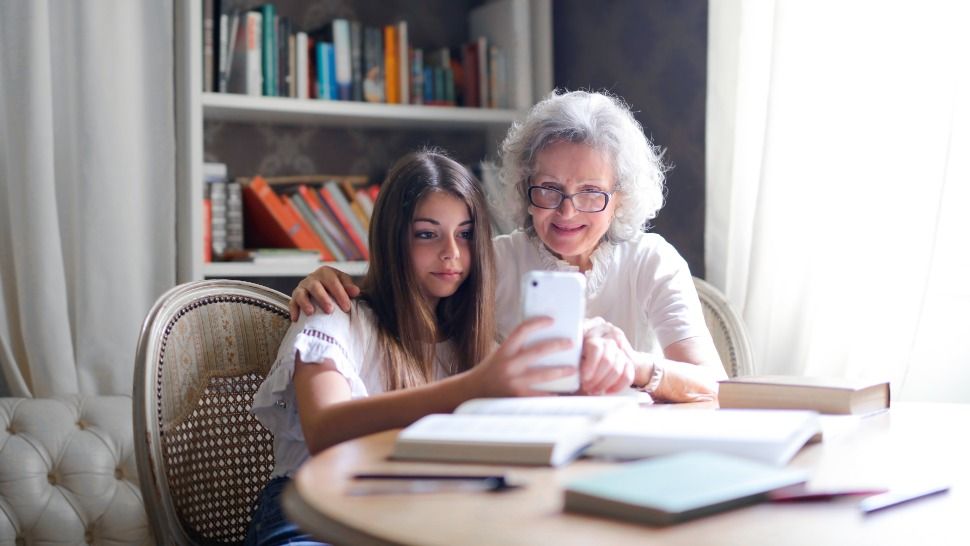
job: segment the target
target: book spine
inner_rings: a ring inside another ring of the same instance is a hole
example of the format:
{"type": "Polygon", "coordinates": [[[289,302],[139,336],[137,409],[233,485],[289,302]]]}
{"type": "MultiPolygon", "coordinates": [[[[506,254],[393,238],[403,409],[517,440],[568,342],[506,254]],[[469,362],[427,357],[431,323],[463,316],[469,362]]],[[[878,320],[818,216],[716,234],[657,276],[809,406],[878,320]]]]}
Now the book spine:
{"type": "Polygon", "coordinates": [[[278,72],[277,67],[276,22],[275,6],[271,4],[263,4],[260,8],[262,23],[261,45],[262,51],[262,77],[263,81],[262,92],[263,96],[277,96],[277,80],[278,72]]]}
{"type": "Polygon", "coordinates": [[[351,235],[357,234],[357,239],[361,244],[357,246],[366,260],[368,256],[368,236],[367,231],[361,224],[353,210],[346,193],[338,183],[334,181],[325,183],[325,187],[333,197],[339,207],[352,228],[351,235]]]}
{"type": "Polygon", "coordinates": [[[358,21],[350,21],[349,26],[349,31],[351,55],[351,100],[358,101],[363,101],[363,29],[362,24],[358,21]]]}
{"type": "Polygon", "coordinates": [[[345,101],[352,99],[352,71],[350,23],[347,19],[335,19],[331,22],[332,28],[335,63],[335,80],[337,91],[335,98],[345,101]]]}
{"type": "Polygon", "coordinates": [[[383,30],[384,34],[384,67],[385,89],[385,102],[389,104],[395,104],[400,103],[399,65],[398,50],[397,29],[395,25],[386,25],[383,30]]]}
{"type": "Polygon", "coordinates": [[[215,0],[203,0],[203,92],[212,92],[214,89],[214,74],[217,61],[215,52],[217,45],[216,29],[218,24],[216,11],[215,0]]]}
{"type": "Polygon", "coordinates": [[[347,255],[343,250],[339,235],[338,230],[325,215],[322,207],[314,191],[306,185],[302,184],[298,187],[298,192],[309,209],[310,213],[316,221],[315,226],[319,228],[318,234],[328,247],[336,260],[341,261],[347,261],[347,255]]]}
{"type": "Polygon", "coordinates": [[[246,56],[246,93],[250,95],[261,95],[263,90],[262,45],[262,14],[254,12],[247,12],[246,39],[246,46],[245,50],[246,56]]]}
{"type": "Polygon", "coordinates": [[[364,74],[363,91],[365,101],[378,103],[385,102],[385,92],[383,56],[383,38],[382,29],[377,27],[364,27],[364,74]]]}
{"type": "Polygon", "coordinates": [[[424,85],[423,81],[424,77],[423,50],[419,48],[414,48],[411,52],[410,75],[411,73],[411,90],[410,95],[412,104],[423,105],[424,85]]]}
{"type": "Polygon", "coordinates": [[[309,79],[308,47],[307,36],[306,32],[298,32],[296,35],[296,94],[297,98],[305,99],[309,97],[309,87],[308,83],[309,79]]]}
{"type": "Polygon", "coordinates": [[[397,49],[398,69],[398,74],[399,102],[403,104],[410,104],[410,69],[409,65],[410,55],[408,33],[408,26],[406,21],[399,21],[396,27],[396,34],[398,45],[397,49]]]}
{"type": "Polygon", "coordinates": [[[291,195],[285,195],[282,197],[284,201],[293,211],[306,231],[313,236],[315,242],[320,253],[320,258],[324,261],[333,261],[334,257],[322,237],[320,237],[314,224],[315,219],[299,193],[291,195]]]}
{"type": "Polygon", "coordinates": [[[251,236],[252,246],[289,247],[308,249],[316,249],[313,239],[305,232],[297,219],[263,178],[257,175],[244,186],[243,191],[246,218],[250,221],[250,227],[247,231],[251,236]]]}

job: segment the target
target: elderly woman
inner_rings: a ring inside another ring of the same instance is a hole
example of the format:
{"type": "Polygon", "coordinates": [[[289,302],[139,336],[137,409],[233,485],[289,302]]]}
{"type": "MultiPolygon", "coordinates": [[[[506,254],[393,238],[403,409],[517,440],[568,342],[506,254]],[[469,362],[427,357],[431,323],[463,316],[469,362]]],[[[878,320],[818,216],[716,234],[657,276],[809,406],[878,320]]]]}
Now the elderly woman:
{"type": "MultiPolygon", "coordinates": [[[[623,102],[606,94],[575,91],[562,93],[555,92],[534,106],[525,120],[512,126],[502,146],[501,179],[520,230],[494,239],[498,275],[496,308],[498,329],[504,337],[519,321],[519,280],[524,272],[537,269],[582,272],[587,278],[587,305],[588,325],[581,366],[582,391],[588,393],[610,393],[632,385],[666,401],[697,401],[716,397],[716,381],[726,376],[703,318],[701,308],[686,261],[661,236],[643,231],[663,204],[664,168],[659,154],[623,102]]],[[[293,294],[291,313],[312,312],[311,296],[327,311],[335,303],[346,309],[357,289],[345,274],[323,266],[302,281],[293,294]]]]}

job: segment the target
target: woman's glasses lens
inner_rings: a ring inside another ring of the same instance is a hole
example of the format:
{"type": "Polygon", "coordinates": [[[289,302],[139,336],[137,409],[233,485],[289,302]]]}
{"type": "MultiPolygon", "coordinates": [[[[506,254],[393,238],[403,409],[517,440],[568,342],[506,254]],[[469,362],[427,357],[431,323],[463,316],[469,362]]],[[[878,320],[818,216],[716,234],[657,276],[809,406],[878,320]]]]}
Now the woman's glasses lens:
{"type": "Polygon", "coordinates": [[[530,203],[534,206],[546,209],[556,209],[560,207],[563,200],[567,198],[571,199],[573,205],[576,210],[582,212],[599,212],[605,209],[610,195],[605,192],[588,191],[567,195],[557,189],[538,186],[530,186],[529,191],[530,203]]]}

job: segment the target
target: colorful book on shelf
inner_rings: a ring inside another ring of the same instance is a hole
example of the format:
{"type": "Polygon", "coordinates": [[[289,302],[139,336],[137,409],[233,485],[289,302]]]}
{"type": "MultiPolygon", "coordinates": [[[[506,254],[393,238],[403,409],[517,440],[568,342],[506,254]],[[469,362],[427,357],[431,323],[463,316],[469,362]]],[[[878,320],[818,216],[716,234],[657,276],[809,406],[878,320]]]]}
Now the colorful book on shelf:
{"type": "Polygon", "coordinates": [[[328,71],[332,81],[331,94],[330,98],[334,100],[352,100],[352,58],[350,28],[350,21],[342,18],[337,18],[332,20],[312,34],[320,42],[332,44],[333,63],[332,68],[328,71]]]}
{"type": "Polygon", "coordinates": [[[763,375],[734,378],[720,382],[718,399],[721,408],[759,408],[815,410],[826,414],[862,414],[890,408],[890,384],[886,381],[864,381],[830,377],[818,377],[763,375]]]}
{"type": "Polygon", "coordinates": [[[361,237],[361,228],[357,226],[357,221],[347,202],[339,185],[335,182],[331,181],[319,189],[319,193],[333,215],[337,219],[344,231],[350,238],[364,260],[368,259],[369,255],[366,238],[361,237]]]}
{"type": "Polygon", "coordinates": [[[395,443],[392,458],[401,459],[455,462],[473,462],[559,466],[572,460],[592,441],[593,423],[607,415],[635,410],[638,404],[635,398],[624,396],[570,396],[566,397],[538,397],[475,399],[463,403],[451,414],[433,414],[420,419],[400,432],[395,443]]]}
{"type": "Polygon", "coordinates": [[[626,464],[617,469],[588,475],[565,484],[564,511],[603,516],[652,525],[665,526],[766,500],[770,492],[805,482],[808,474],[803,470],[781,469],[757,462],[722,454],[703,452],[687,452],[626,464]]]}
{"type": "Polygon", "coordinates": [[[285,195],[280,197],[297,217],[300,222],[302,227],[313,236],[320,253],[320,258],[326,261],[333,261],[335,257],[326,242],[318,233],[318,231],[313,224],[314,220],[312,213],[299,194],[285,195]]]}
{"type": "Polygon", "coordinates": [[[338,261],[346,261],[354,255],[345,251],[344,247],[345,243],[341,240],[342,236],[339,228],[335,225],[334,221],[325,214],[321,204],[315,192],[305,184],[301,184],[298,188],[299,195],[310,210],[310,213],[315,220],[314,228],[318,229],[318,235],[322,238],[338,261]]]}
{"type": "Polygon", "coordinates": [[[385,102],[389,104],[395,104],[400,103],[400,89],[399,44],[397,36],[397,26],[392,24],[383,26],[384,48],[384,72],[385,94],[385,102]]]}
{"type": "Polygon", "coordinates": [[[268,3],[258,7],[261,18],[262,28],[261,32],[262,62],[262,77],[263,83],[262,92],[263,96],[277,96],[278,61],[276,39],[276,13],[274,4],[268,3]]]}
{"type": "Polygon", "coordinates": [[[334,61],[335,63],[334,51],[332,43],[321,41],[316,41],[316,48],[317,98],[327,100],[332,100],[336,99],[336,86],[334,61]]]}
{"type": "Polygon", "coordinates": [[[363,90],[364,100],[368,102],[381,103],[385,100],[384,65],[383,36],[383,28],[379,27],[365,26],[363,31],[364,35],[363,40],[364,69],[363,74],[363,90]]]}
{"type": "Polygon", "coordinates": [[[359,21],[351,20],[349,24],[350,47],[351,53],[351,100],[358,101],[364,101],[363,92],[363,24],[359,21]]]}
{"type": "Polygon", "coordinates": [[[232,60],[231,75],[228,79],[228,92],[252,95],[262,95],[263,84],[262,59],[262,15],[254,10],[240,14],[240,21],[238,25],[235,47],[232,60]]]}
{"type": "Polygon", "coordinates": [[[786,465],[807,442],[820,437],[821,429],[818,414],[810,411],[754,410],[728,410],[688,409],[676,411],[666,411],[650,408],[604,420],[595,428],[596,440],[585,454],[616,459],[637,459],[686,451],[701,450],[747,458],[779,466],[786,465]]]}
{"type": "Polygon", "coordinates": [[[397,49],[399,77],[398,75],[399,102],[403,104],[410,104],[410,71],[409,67],[410,55],[410,50],[408,32],[408,25],[406,21],[399,21],[396,25],[396,36],[398,45],[397,49]]]}
{"type": "Polygon", "coordinates": [[[311,249],[319,251],[318,242],[303,226],[294,214],[283,202],[263,177],[256,176],[244,182],[243,193],[247,226],[246,231],[249,246],[266,247],[311,249]]]}

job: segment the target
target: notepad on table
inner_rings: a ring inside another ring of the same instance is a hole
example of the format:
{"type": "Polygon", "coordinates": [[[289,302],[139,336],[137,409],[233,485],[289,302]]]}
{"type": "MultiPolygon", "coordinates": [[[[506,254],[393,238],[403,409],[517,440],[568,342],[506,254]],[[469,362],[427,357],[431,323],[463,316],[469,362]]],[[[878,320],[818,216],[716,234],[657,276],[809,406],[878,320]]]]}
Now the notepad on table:
{"type": "Polygon", "coordinates": [[[565,484],[564,511],[604,516],[653,525],[668,525],[764,500],[771,491],[805,482],[807,478],[805,471],[776,468],[762,463],[727,455],[704,452],[685,452],[627,464],[619,469],[591,475],[565,484]]]}

